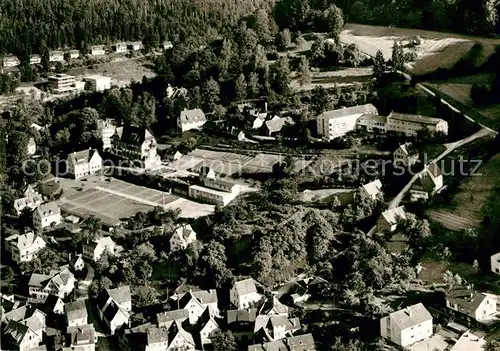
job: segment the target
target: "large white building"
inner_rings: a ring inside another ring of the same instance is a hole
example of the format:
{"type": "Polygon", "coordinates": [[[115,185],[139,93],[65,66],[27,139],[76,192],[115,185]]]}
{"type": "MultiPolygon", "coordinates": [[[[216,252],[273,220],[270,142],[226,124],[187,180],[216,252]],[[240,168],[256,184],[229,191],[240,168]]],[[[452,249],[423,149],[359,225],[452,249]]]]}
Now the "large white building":
{"type": "Polygon", "coordinates": [[[80,151],[69,154],[67,160],[67,171],[71,174],[74,179],[78,179],[89,175],[94,174],[102,169],[102,159],[97,150],[91,149],[86,149],[80,151]]]}
{"type": "Polygon", "coordinates": [[[497,253],[491,256],[491,270],[492,272],[497,274],[500,275],[500,252],[497,253]]]}
{"type": "Polygon", "coordinates": [[[183,110],[180,114],[177,119],[177,124],[179,131],[184,132],[193,129],[199,129],[204,125],[206,121],[206,117],[204,113],[201,109],[194,109],[190,110],[183,110]]]}
{"type": "Polygon", "coordinates": [[[496,305],[497,307],[496,299],[492,295],[483,293],[470,289],[458,288],[450,291],[446,296],[446,306],[451,309],[479,322],[491,319],[496,313],[496,305]]]}
{"type": "Polygon", "coordinates": [[[42,204],[35,209],[33,213],[33,223],[35,228],[40,228],[42,229],[51,226],[59,224],[61,221],[61,213],[60,209],[55,202],[47,202],[49,203],[42,204]]]}
{"type": "Polygon", "coordinates": [[[407,307],[406,308],[392,313],[388,316],[384,317],[380,320],[380,331],[382,337],[394,343],[403,347],[406,347],[429,337],[433,334],[433,318],[421,302],[417,304],[407,307]]]}
{"type": "Polygon", "coordinates": [[[111,152],[116,155],[137,163],[139,163],[137,166],[147,169],[155,168],[161,166],[161,160],[157,152],[157,147],[156,140],[148,129],[132,126],[125,126],[116,129],[115,133],[112,138],[112,147],[111,152]]]}
{"type": "Polygon", "coordinates": [[[386,125],[387,117],[376,114],[364,114],[360,116],[357,120],[356,124],[356,128],[362,130],[369,132],[381,133],[385,133],[386,129],[386,125]]]}
{"type": "Polygon", "coordinates": [[[256,303],[262,299],[262,295],[258,294],[255,282],[252,278],[248,278],[240,281],[235,282],[233,286],[230,291],[230,302],[234,305],[239,309],[245,309],[256,303]]]}
{"type": "Polygon", "coordinates": [[[396,112],[392,112],[387,116],[386,131],[389,132],[393,132],[410,136],[416,136],[420,130],[427,130],[431,133],[441,133],[447,135],[448,133],[448,123],[443,119],[418,115],[405,114],[396,112]]]}
{"type": "Polygon", "coordinates": [[[83,91],[86,83],[80,81],[76,81],[76,77],[66,74],[56,74],[56,75],[48,77],[49,84],[53,92],[57,94],[64,93],[83,91]]]}
{"type": "Polygon", "coordinates": [[[5,239],[5,247],[8,252],[10,252],[13,260],[18,263],[24,262],[28,262],[34,259],[37,255],[39,251],[46,247],[46,243],[42,237],[34,234],[33,231],[25,234],[20,235],[16,234],[9,237],[5,239]]]}
{"type": "Polygon", "coordinates": [[[92,75],[88,76],[85,76],[82,80],[89,84],[91,90],[95,92],[103,91],[107,90],[111,88],[111,77],[104,76],[100,75],[92,75]]]}
{"type": "Polygon", "coordinates": [[[377,115],[378,111],[376,107],[371,104],[365,104],[367,105],[354,106],[352,107],[334,110],[324,112],[317,117],[317,130],[318,134],[328,141],[342,136],[356,128],[358,118],[363,115],[370,114],[377,115]]]}
{"type": "Polygon", "coordinates": [[[200,170],[200,180],[203,186],[197,185],[191,185],[188,190],[188,193],[190,197],[201,200],[205,202],[221,206],[225,206],[235,199],[240,194],[241,190],[240,185],[233,182],[221,179],[217,179],[213,170],[208,167],[202,167],[200,170]]]}

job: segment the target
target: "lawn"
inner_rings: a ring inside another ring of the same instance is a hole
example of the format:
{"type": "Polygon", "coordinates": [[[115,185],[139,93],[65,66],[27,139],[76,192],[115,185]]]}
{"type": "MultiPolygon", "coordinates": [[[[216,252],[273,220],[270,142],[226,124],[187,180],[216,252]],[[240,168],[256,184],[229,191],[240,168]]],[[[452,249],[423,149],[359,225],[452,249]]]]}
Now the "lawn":
{"type": "Polygon", "coordinates": [[[500,184],[500,153],[493,157],[476,171],[476,175],[470,177],[458,187],[458,191],[453,197],[452,206],[441,208],[435,208],[427,211],[427,216],[434,221],[451,230],[459,230],[472,227],[478,227],[481,223],[483,216],[482,209],[493,189],[500,184]]]}
{"type": "MultiPolygon", "coordinates": [[[[450,98],[466,106],[469,110],[471,109],[478,112],[475,114],[471,114],[471,117],[488,126],[494,129],[500,127],[500,104],[495,104],[484,107],[475,106],[470,96],[471,89],[473,84],[478,84],[489,85],[492,79],[492,75],[484,74],[462,77],[453,79],[443,82],[426,83],[427,86],[443,94],[445,99],[450,98]]],[[[460,105],[455,107],[460,109],[460,105]]],[[[466,109],[464,112],[469,113],[466,109]]]]}
{"type": "Polygon", "coordinates": [[[314,89],[317,86],[321,86],[327,89],[336,86],[345,86],[357,83],[366,83],[372,80],[372,67],[359,67],[357,68],[341,68],[328,71],[312,72],[312,79],[311,83],[303,86],[300,85],[296,78],[293,79],[290,85],[293,90],[298,91],[306,91],[314,89]]]}
{"type": "Polygon", "coordinates": [[[500,44],[500,40],[496,39],[475,37],[451,33],[438,32],[415,29],[410,29],[353,24],[349,23],[345,27],[340,37],[341,41],[348,44],[355,43],[361,51],[371,56],[375,55],[377,50],[381,50],[387,60],[391,57],[392,47],[396,40],[400,41],[410,37],[420,36],[421,40],[421,44],[416,47],[418,57],[417,61],[411,64],[410,71],[413,74],[420,75],[432,72],[441,67],[445,68],[449,68],[456,64],[459,60],[465,56],[476,43],[482,44],[483,49],[477,63],[478,65],[484,63],[490,55],[494,53],[495,46],[500,44]]]}

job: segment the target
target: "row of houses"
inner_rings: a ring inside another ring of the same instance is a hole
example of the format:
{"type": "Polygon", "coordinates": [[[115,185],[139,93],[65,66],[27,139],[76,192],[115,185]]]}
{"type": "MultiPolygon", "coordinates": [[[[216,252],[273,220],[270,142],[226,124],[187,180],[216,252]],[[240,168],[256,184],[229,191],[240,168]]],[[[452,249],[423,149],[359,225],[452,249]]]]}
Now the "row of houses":
{"type": "Polygon", "coordinates": [[[345,135],[349,132],[359,129],[371,132],[386,133],[390,132],[408,136],[415,136],[421,131],[427,131],[430,133],[440,133],[446,135],[448,134],[448,123],[443,119],[424,116],[399,113],[393,111],[387,116],[380,116],[376,107],[370,104],[369,104],[334,110],[324,112],[316,118],[318,136],[319,135],[328,141],[345,135]]]}
{"type": "MultiPolygon", "coordinates": [[[[380,321],[380,335],[385,339],[393,343],[403,347],[408,347],[414,344],[430,338],[434,333],[433,322],[433,317],[421,302],[416,304],[394,312],[384,317],[380,321]]],[[[497,303],[498,296],[473,290],[466,287],[461,287],[450,290],[446,295],[445,300],[446,307],[450,310],[452,314],[472,322],[487,323],[493,321],[498,320],[497,303]]],[[[485,340],[470,333],[466,332],[460,337],[450,349],[458,351],[466,350],[471,351],[481,351],[486,344],[485,340]],[[461,348],[466,345],[466,348],[461,348]]]]}
{"type": "MultiPolygon", "coordinates": [[[[73,49],[67,51],[57,50],[49,51],[49,62],[63,62],[67,59],[78,59],[81,55],[80,50],[73,49]]],[[[113,44],[110,51],[117,53],[124,53],[128,51],[139,51],[143,49],[143,44],[139,41],[134,42],[121,42],[113,44]]],[[[2,67],[7,68],[16,67],[20,65],[20,60],[15,55],[8,55],[2,58],[2,67]]],[[[89,47],[89,55],[96,57],[106,55],[108,51],[105,45],[94,45],[89,47]]],[[[40,55],[36,54],[30,56],[30,65],[40,64],[42,60],[40,55]]],[[[165,41],[159,48],[163,50],[168,50],[173,48],[173,45],[171,41],[165,41]]]]}

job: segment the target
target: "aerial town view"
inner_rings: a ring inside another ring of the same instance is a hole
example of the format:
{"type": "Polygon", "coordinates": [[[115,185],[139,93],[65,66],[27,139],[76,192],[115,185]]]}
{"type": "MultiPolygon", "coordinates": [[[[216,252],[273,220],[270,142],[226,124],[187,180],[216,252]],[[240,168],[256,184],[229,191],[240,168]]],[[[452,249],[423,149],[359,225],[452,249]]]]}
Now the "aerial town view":
{"type": "Polygon", "coordinates": [[[500,0],[1,0],[0,9],[0,350],[35,351],[187,351],[500,351],[500,0]]]}

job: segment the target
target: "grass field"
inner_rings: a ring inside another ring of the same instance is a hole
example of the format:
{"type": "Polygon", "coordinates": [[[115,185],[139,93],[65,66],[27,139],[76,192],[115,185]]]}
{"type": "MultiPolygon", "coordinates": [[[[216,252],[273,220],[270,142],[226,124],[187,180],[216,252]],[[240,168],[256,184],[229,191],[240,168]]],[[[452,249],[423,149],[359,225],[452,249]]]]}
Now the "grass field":
{"type": "Polygon", "coordinates": [[[426,85],[430,86],[445,95],[475,110],[488,119],[490,123],[485,123],[492,127],[500,126],[500,104],[496,104],[483,107],[479,107],[474,104],[470,97],[471,88],[473,84],[480,84],[489,85],[493,79],[493,75],[485,74],[479,74],[481,75],[476,75],[457,78],[442,82],[427,83],[426,85]]]}
{"type": "Polygon", "coordinates": [[[424,30],[374,26],[351,24],[346,24],[345,28],[341,35],[341,41],[348,44],[352,43],[356,44],[361,51],[371,56],[375,55],[377,50],[381,50],[387,60],[391,57],[392,47],[395,40],[403,40],[409,37],[419,36],[421,39],[421,44],[416,47],[418,57],[417,61],[411,64],[411,73],[419,75],[432,72],[441,67],[448,68],[455,64],[470,51],[470,50],[477,42],[483,46],[483,50],[477,64],[484,63],[490,55],[494,53],[495,46],[500,44],[500,40],[496,39],[474,37],[450,33],[428,31],[424,30]]]}
{"type": "Polygon", "coordinates": [[[330,71],[312,72],[312,79],[311,83],[300,87],[300,85],[296,78],[292,80],[291,85],[292,89],[299,91],[306,91],[311,90],[320,85],[325,88],[331,88],[335,86],[342,86],[351,85],[355,83],[365,83],[372,80],[372,67],[361,67],[357,68],[351,68],[339,69],[330,71]]]}
{"type": "Polygon", "coordinates": [[[460,186],[458,193],[455,194],[453,201],[456,205],[454,209],[441,208],[427,211],[427,215],[434,221],[451,230],[461,230],[467,228],[477,227],[481,224],[482,218],[482,207],[486,202],[493,188],[500,184],[500,153],[493,157],[484,165],[479,168],[476,176],[472,176],[460,186]]]}
{"type": "Polygon", "coordinates": [[[112,62],[95,65],[91,68],[87,67],[81,67],[70,69],[67,73],[71,75],[80,76],[98,74],[112,77],[112,84],[120,86],[124,86],[129,84],[133,81],[140,82],[144,76],[150,78],[155,76],[155,74],[151,68],[151,64],[147,59],[140,57],[142,58],[134,58],[130,59],[126,58],[118,58],[112,62]]]}

